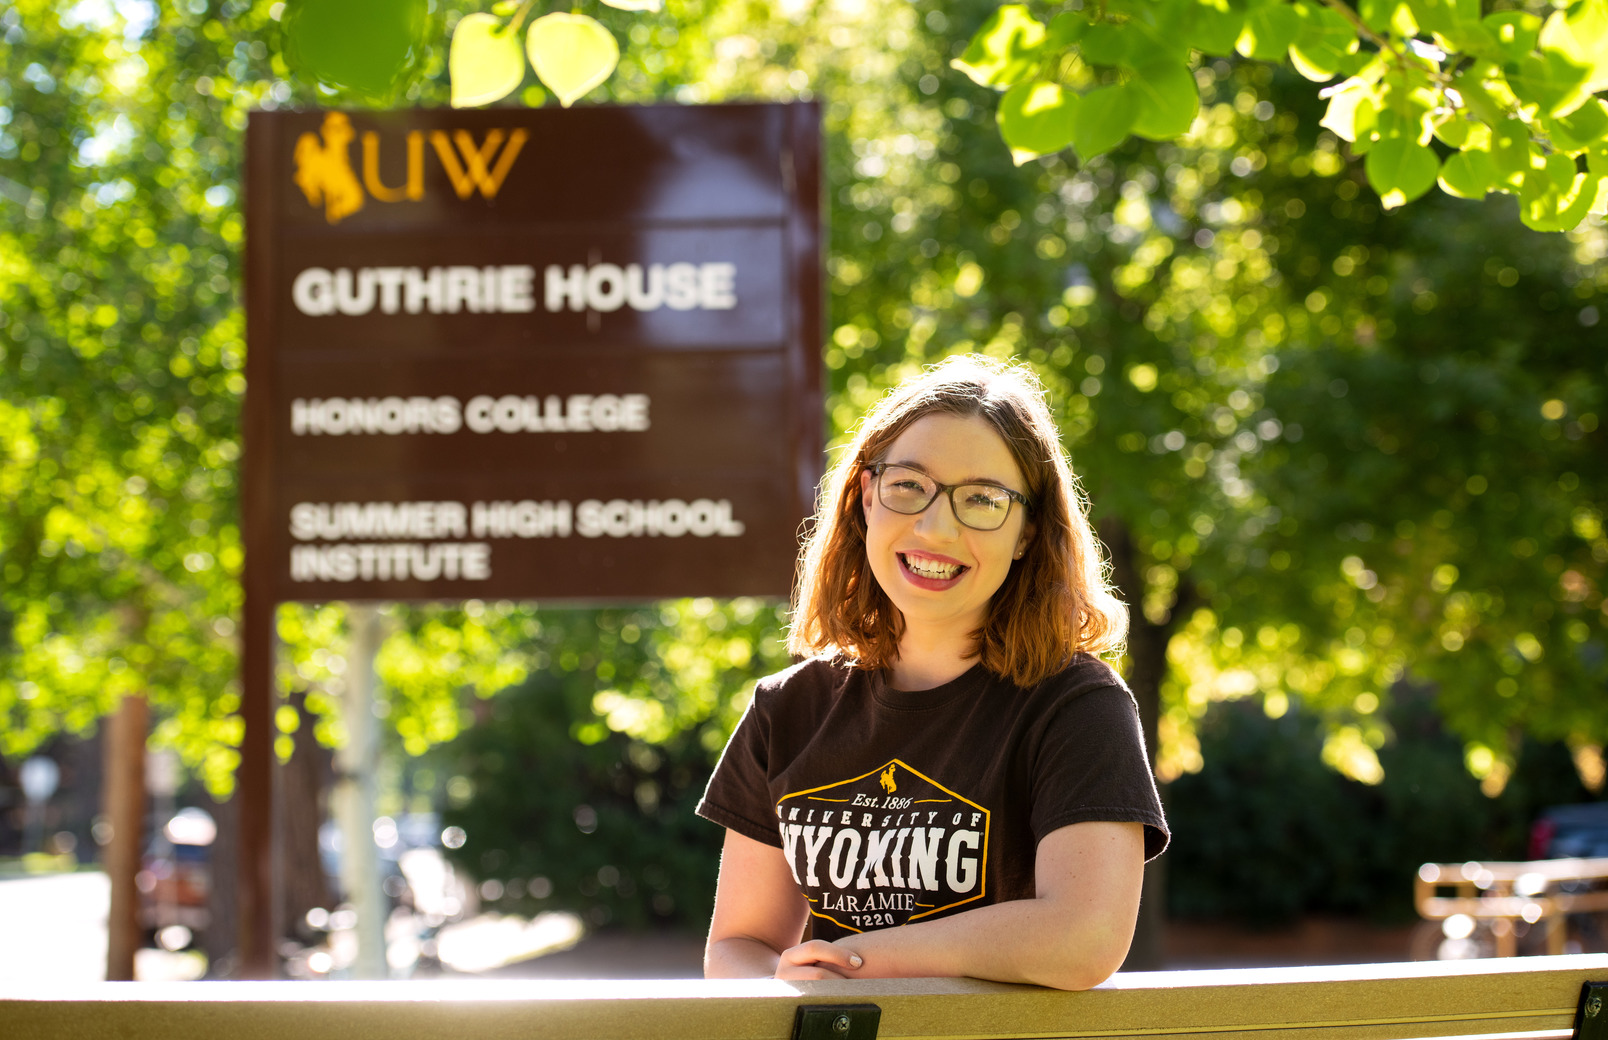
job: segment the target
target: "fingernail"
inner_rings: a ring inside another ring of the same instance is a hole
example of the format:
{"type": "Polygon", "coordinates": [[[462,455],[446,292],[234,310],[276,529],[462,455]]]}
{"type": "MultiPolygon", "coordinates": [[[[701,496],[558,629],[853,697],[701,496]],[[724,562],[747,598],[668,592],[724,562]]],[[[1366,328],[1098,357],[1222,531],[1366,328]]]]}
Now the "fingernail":
{"type": "Polygon", "coordinates": [[[862,957],[856,954],[851,954],[849,959],[851,966],[857,968],[863,965],[863,961],[862,957]]]}

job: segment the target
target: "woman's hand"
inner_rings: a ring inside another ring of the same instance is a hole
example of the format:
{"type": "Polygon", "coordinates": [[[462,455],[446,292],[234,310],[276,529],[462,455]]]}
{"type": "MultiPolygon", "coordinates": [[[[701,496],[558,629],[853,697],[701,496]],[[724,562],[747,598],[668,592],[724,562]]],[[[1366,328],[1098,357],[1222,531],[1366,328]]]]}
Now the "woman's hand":
{"type": "Polygon", "coordinates": [[[812,940],[782,951],[774,977],[779,979],[806,980],[853,978],[856,970],[864,963],[861,957],[833,943],[822,940],[812,940]]]}

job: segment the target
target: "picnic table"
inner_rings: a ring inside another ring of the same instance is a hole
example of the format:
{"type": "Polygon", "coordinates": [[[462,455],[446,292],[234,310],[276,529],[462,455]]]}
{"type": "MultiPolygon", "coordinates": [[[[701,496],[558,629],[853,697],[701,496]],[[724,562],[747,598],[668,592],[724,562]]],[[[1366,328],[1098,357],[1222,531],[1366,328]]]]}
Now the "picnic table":
{"type": "Polygon", "coordinates": [[[1415,883],[1415,906],[1425,920],[1442,921],[1461,915],[1476,923],[1490,926],[1498,957],[1516,956],[1519,922],[1544,928],[1547,952],[1554,955],[1566,952],[1567,920],[1571,915],[1608,913],[1608,858],[1572,858],[1523,861],[1474,861],[1458,864],[1425,863],[1420,867],[1415,883]]]}

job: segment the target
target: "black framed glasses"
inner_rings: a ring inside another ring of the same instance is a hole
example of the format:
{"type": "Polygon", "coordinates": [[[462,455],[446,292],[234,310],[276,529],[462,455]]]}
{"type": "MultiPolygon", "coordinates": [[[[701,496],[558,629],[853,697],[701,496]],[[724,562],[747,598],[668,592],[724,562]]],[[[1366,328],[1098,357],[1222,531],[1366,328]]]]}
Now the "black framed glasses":
{"type": "Polygon", "coordinates": [[[941,484],[918,469],[884,462],[871,465],[869,469],[876,484],[878,499],[885,508],[904,515],[919,514],[926,510],[940,493],[947,494],[955,517],[964,526],[983,531],[997,530],[1007,521],[1013,501],[1031,510],[1031,501],[1019,492],[992,483],[941,484]]]}

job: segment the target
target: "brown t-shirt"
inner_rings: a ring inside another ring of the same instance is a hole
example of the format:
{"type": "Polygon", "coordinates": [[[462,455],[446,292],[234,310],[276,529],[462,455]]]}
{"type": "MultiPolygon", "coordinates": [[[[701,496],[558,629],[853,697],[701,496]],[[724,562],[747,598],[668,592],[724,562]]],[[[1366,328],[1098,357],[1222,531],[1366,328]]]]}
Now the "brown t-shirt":
{"type": "Polygon", "coordinates": [[[1089,820],[1144,823],[1146,859],[1159,855],[1169,841],[1167,827],[1147,758],[1134,700],[1120,678],[1100,659],[1080,653],[1066,669],[1030,688],[1019,687],[978,666],[940,687],[916,693],[891,689],[880,674],[816,658],[760,681],[751,704],[726,748],[697,811],[700,815],[758,841],[781,848],[811,905],[810,937],[828,939],[1033,895],[1037,841],[1060,827],[1089,820]]]}

